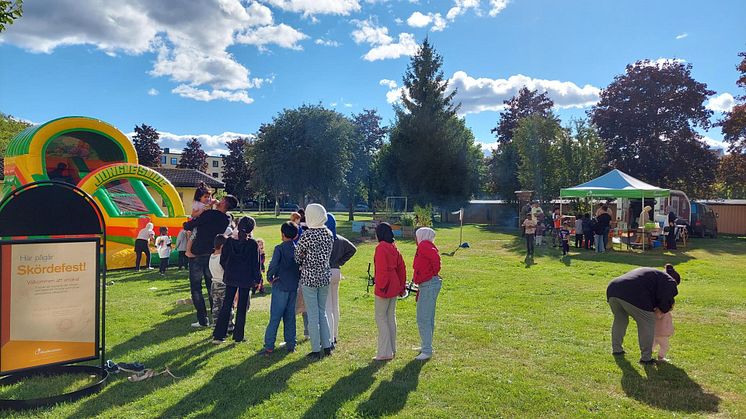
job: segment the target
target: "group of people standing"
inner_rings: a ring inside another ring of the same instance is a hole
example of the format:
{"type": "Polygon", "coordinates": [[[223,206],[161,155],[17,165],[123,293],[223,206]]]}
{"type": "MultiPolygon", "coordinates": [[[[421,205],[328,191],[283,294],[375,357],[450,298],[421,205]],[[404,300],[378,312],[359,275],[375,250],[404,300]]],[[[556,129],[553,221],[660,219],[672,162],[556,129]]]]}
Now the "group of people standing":
{"type": "MultiPolygon", "coordinates": [[[[304,335],[310,340],[311,350],[308,356],[317,359],[330,355],[338,343],[340,318],[339,293],[342,266],[354,256],[357,250],[349,240],[337,233],[335,217],[319,204],[310,204],[305,209],[291,215],[290,220],[280,226],[281,243],[275,247],[265,276],[271,285],[270,318],[265,331],[262,354],[269,356],[274,352],[280,322],[284,328],[284,349],[294,353],[297,344],[296,331],[296,315],[302,313],[304,322],[304,335]]],[[[229,212],[238,206],[237,199],[229,194],[217,202],[203,184],[196,191],[191,219],[185,223],[177,239],[179,254],[179,267],[188,266],[191,298],[198,320],[191,327],[199,328],[213,326],[213,343],[222,344],[230,334],[235,342],[245,341],[246,314],[250,307],[251,293],[262,284],[265,271],[263,240],[252,237],[257,222],[247,215],[234,222],[229,212]],[[203,289],[208,289],[206,302],[203,289]]],[[[396,353],[396,300],[406,291],[406,267],[394,241],[393,230],[388,223],[380,223],[376,230],[378,242],[375,252],[375,319],[378,330],[378,348],[376,360],[383,361],[393,359],[396,353]]],[[[417,301],[417,322],[422,340],[422,349],[415,359],[424,360],[431,358],[436,302],[441,286],[439,253],[434,244],[435,232],[428,227],[417,230],[418,249],[414,259],[414,283],[419,286],[417,301]]],[[[159,255],[166,265],[172,248],[167,231],[161,235],[169,239],[155,238],[152,223],[138,232],[135,246],[138,270],[142,253],[146,255],[146,264],[150,266],[148,244],[155,239],[160,254],[161,247],[167,248],[168,254],[159,255]]]]}
{"type": "Polygon", "coordinates": [[[579,249],[595,250],[600,253],[605,252],[609,247],[608,243],[613,217],[608,205],[604,204],[599,205],[593,217],[590,213],[582,214],[576,213],[574,223],[571,216],[567,217],[562,215],[559,208],[555,208],[550,216],[545,216],[544,212],[537,201],[524,210],[525,218],[521,224],[526,242],[527,257],[533,257],[536,246],[544,245],[544,236],[550,237],[553,247],[561,247],[563,257],[569,255],[570,239],[574,234],[575,247],[579,249]]]}

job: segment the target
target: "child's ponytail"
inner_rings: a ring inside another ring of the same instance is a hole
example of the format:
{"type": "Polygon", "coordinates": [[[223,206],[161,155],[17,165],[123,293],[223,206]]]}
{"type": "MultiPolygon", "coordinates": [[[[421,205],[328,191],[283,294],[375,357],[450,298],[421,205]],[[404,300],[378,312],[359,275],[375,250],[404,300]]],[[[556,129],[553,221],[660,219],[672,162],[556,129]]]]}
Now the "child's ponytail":
{"type": "Polygon", "coordinates": [[[204,181],[200,181],[197,186],[194,196],[194,201],[200,201],[203,195],[210,194],[210,190],[209,188],[204,181]]]}
{"type": "Polygon", "coordinates": [[[248,216],[244,216],[239,220],[237,228],[238,228],[238,240],[242,241],[247,239],[249,235],[255,227],[256,223],[253,218],[248,216]]]}

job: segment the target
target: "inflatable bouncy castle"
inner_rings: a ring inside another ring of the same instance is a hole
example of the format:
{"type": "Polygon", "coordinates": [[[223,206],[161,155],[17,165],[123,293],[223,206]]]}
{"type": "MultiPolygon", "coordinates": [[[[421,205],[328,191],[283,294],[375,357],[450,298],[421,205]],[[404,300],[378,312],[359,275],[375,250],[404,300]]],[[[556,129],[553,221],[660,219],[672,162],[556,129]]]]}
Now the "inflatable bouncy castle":
{"type": "MultiPolygon", "coordinates": [[[[105,218],[107,238],[106,249],[106,264],[108,269],[133,267],[135,263],[134,242],[137,232],[149,222],[154,223],[156,235],[159,227],[167,227],[173,243],[183,223],[187,220],[181,198],[172,184],[158,172],[138,164],[138,158],[132,142],[116,128],[100,120],[84,117],[63,117],[43,124],[30,127],[13,138],[8,145],[5,157],[3,196],[26,184],[43,180],[57,180],[73,184],[94,197],[105,218]],[[153,192],[162,196],[164,207],[159,206],[153,197],[153,192]]],[[[153,259],[157,261],[157,252],[153,252],[153,259]]]]}

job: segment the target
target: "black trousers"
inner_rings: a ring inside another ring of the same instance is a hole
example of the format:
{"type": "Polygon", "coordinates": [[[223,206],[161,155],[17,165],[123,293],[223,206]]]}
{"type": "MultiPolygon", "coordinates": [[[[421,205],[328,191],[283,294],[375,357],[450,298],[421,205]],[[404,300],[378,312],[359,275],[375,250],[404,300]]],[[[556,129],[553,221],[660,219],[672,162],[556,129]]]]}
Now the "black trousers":
{"type": "Polygon", "coordinates": [[[233,337],[234,341],[239,342],[244,340],[244,334],[246,315],[250,305],[250,288],[239,288],[235,286],[226,285],[225,296],[224,302],[220,311],[213,335],[214,339],[225,339],[227,334],[228,324],[231,316],[233,301],[237,292],[239,293],[233,337]]]}
{"type": "Polygon", "coordinates": [[[534,252],[535,238],[535,234],[533,233],[531,234],[525,234],[526,242],[527,254],[533,256],[534,252]]]}
{"type": "Polygon", "coordinates": [[[582,247],[583,245],[583,234],[575,234],[575,247],[578,248],[582,247]]]}
{"type": "Polygon", "coordinates": [[[588,232],[584,232],[584,248],[587,249],[591,249],[593,246],[593,241],[594,239],[593,235],[591,231],[586,231],[588,232]]]}
{"type": "Polygon", "coordinates": [[[167,269],[169,261],[169,259],[167,258],[160,258],[160,262],[159,269],[160,273],[165,273],[167,269]]]}
{"type": "Polygon", "coordinates": [[[146,257],[146,267],[150,267],[150,263],[151,255],[148,245],[148,241],[143,239],[136,239],[135,243],[136,263],[136,270],[140,269],[141,256],[144,253],[146,257]]]}
{"type": "Polygon", "coordinates": [[[189,267],[189,259],[186,255],[186,251],[178,251],[178,268],[180,269],[184,268],[188,269],[189,267]]]}

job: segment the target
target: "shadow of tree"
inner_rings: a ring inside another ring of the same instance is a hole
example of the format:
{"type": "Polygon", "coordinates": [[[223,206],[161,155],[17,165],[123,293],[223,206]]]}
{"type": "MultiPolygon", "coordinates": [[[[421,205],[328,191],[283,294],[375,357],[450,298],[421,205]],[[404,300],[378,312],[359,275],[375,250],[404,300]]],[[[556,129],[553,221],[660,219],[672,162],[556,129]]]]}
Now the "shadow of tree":
{"type": "Polygon", "coordinates": [[[416,360],[412,360],[403,368],[395,372],[390,380],[382,382],[373,392],[368,400],[362,403],[358,407],[358,413],[364,416],[372,416],[377,417],[396,414],[404,408],[409,394],[417,388],[420,373],[423,366],[424,362],[416,360]]]}
{"type": "Polygon", "coordinates": [[[720,398],[713,394],[705,392],[700,385],[691,379],[685,371],[669,363],[659,363],[654,366],[645,366],[645,372],[648,377],[643,377],[638,370],[625,357],[616,357],[615,361],[622,371],[621,386],[626,395],[650,406],[671,411],[691,413],[700,412],[718,412],[720,398]]]}
{"type": "Polygon", "coordinates": [[[353,399],[360,394],[364,392],[372,385],[375,380],[374,375],[383,365],[383,363],[373,361],[364,367],[356,369],[353,373],[341,378],[321,396],[317,400],[314,404],[302,417],[307,419],[323,417],[335,417],[338,410],[344,403],[353,399]]]}

